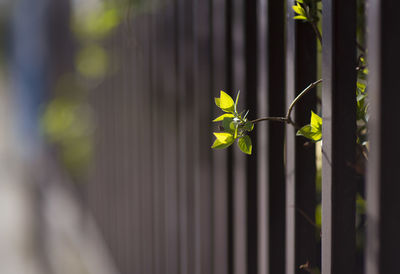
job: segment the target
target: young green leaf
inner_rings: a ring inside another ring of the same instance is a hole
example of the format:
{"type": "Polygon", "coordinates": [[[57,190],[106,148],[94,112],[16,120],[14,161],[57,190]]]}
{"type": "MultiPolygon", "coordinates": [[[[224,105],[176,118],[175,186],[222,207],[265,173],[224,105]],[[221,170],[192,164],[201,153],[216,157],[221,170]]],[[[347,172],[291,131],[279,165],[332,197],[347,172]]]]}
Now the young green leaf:
{"type": "Polygon", "coordinates": [[[234,135],[234,139],[236,139],[238,135],[238,124],[235,124],[234,135]]]}
{"type": "Polygon", "coordinates": [[[235,115],[228,113],[226,113],[222,115],[213,120],[213,122],[223,121],[225,117],[226,118],[233,118],[234,116],[235,115]]]}
{"type": "Polygon", "coordinates": [[[357,83],[357,88],[362,92],[360,93],[364,93],[366,88],[366,85],[363,83],[359,81],[357,83]]]}
{"type": "Polygon", "coordinates": [[[233,100],[228,94],[221,90],[220,93],[220,100],[219,102],[220,106],[219,106],[223,111],[228,112],[233,112],[234,110],[234,102],[233,100]]]}
{"type": "Polygon", "coordinates": [[[214,98],[215,99],[215,103],[219,108],[220,106],[220,98],[214,98]]]}
{"type": "Polygon", "coordinates": [[[254,128],[254,123],[250,122],[246,122],[243,127],[243,129],[249,132],[253,130],[254,128]]]}
{"type": "Polygon", "coordinates": [[[311,121],[310,123],[312,127],[318,130],[322,131],[322,118],[316,114],[312,111],[311,112],[311,121]]]}
{"type": "Polygon", "coordinates": [[[232,134],[224,132],[219,133],[215,132],[212,134],[214,134],[218,141],[220,141],[222,143],[229,143],[233,138],[232,134]]]}
{"type": "Polygon", "coordinates": [[[225,117],[222,122],[222,125],[225,131],[225,132],[232,133],[233,135],[235,128],[235,124],[234,126],[233,118],[229,117],[225,117]]]}
{"type": "Polygon", "coordinates": [[[292,8],[295,12],[296,14],[301,15],[305,17],[306,17],[306,13],[302,6],[298,3],[297,4],[297,5],[292,6],[292,8]]]}
{"type": "Polygon", "coordinates": [[[237,111],[237,106],[239,98],[240,93],[240,89],[237,94],[234,106],[234,108],[235,114],[237,111]]]}
{"type": "Polygon", "coordinates": [[[317,142],[321,140],[322,138],[322,118],[320,117],[312,111],[311,112],[311,120],[309,125],[306,125],[299,130],[297,131],[296,135],[299,136],[303,136],[313,141],[313,142],[317,142]]]}
{"type": "Polygon", "coordinates": [[[303,15],[296,15],[298,16],[294,16],[293,19],[300,20],[308,20],[307,17],[306,17],[303,15]]]}
{"type": "Polygon", "coordinates": [[[303,136],[315,142],[319,141],[322,137],[322,133],[321,131],[314,128],[310,125],[306,125],[301,128],[301,129],[297,131],[296,135],[299,136],[303,136]]]}
{"type": "Polygon", "coordinates": [[[217,149],[223,149],[228,147],[234,143],[234,139],[233,138],[230,142],[224,143],[223,143],[217,139],[213,142],[212,148],[217,149]]]}
{"type": "Polygon", "coordinates": [[[246,135],[238,140],[238,145],[241,151],[246,154],[251,155],[252,151],[252,143],[250,137],[247,135],[246,135]]]}

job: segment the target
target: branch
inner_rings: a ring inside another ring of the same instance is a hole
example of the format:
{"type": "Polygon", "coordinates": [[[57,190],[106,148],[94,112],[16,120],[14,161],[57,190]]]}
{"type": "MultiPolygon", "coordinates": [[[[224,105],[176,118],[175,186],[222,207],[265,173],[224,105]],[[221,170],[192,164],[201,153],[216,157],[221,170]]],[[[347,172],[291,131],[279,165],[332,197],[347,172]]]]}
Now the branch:
{"type": "Polygon", "coordinates": [[[294,99],[289,107],[286,117],[287,120],[291,120],[291,113],[294,107],[301,98],[310,90],[316,86],[323,81],[320,79],[311,84],[307,87],[294,99]]]}
{"type": "Polygon", "coordinates": [[[262,117],[264,118],[260,118],[250,121],[252,123],[256,123],[262,121],[268,121],[283,122],[287,122],[286,118],[284,117],[262,117]]]}
{"type": "Polygon", "coordinates": [[[285,117],[264,117],[260,118],[250,121],[250,122],[254,124],[263,121],[269,121],[285,123],[290,124],[296,128],[298,127],[293,121],[291,117],[290,117],[292,113],[294,106],[299,102],[301,98],[309,92],[309,91],[320,83],[322,83],[322,79],[320,79],[312,83],[307,87],[295,98],[294,99],[290,105],[287,113],[285,117]]]}
{"type": "Polygon", "coordinates": [[[285,117],[264,117],[260,118],[250,121],[250,122],[254,124],[258,122],[265,121],[270,121],[281,122],[293,125],[295,128],[299,128],[298,127],[293,121],[291,118],[291,114],[294,107],[304,95],[306,95],[309,91],[323,81],[320,79],[311,84],[307,87],[293,100],[288,109],[288,111],[285,117]]]}
{"type": "Polygon", "coordinates": [[[322,35],[317,26],[314,20],[310,22],[315,33],[322,47],[322,35]]]}

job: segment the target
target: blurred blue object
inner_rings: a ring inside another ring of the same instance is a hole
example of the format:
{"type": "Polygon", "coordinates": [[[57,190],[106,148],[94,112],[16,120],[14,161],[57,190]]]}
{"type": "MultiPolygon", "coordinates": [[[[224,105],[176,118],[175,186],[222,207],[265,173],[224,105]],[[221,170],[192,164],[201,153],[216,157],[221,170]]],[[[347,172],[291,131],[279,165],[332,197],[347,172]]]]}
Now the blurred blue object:
{"type": "Polygon", "coordinates": [[[17,117],[17,134],[20,138],[21,148],[22,153],[29,157],[34,155],[41,146],[41,139],[39,127],[39,122],[41,106],[45,100],[49,87],[49,67],[48,27],[46,21],[49,3],[49,0],[20,0],[15,3],[11,21],[11,70],[13,83],[15,107],[15,113],[17,117]]]}

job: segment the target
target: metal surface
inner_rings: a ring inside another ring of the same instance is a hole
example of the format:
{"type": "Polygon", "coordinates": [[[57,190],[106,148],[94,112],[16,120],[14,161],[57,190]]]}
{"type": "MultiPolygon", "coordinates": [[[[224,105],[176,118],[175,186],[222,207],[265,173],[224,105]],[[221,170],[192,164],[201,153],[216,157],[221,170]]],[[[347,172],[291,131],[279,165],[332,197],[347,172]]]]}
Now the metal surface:
{"type": "MultiPolygon", "coordinates": [[[[315,228],[307,220],[303,215],[313,220],[315,212],[315,148],[313,144],[305,145],[305,139],[296,137],[294,128],[290,124],[286,128],[286,274],[298,273],[300,265],[304,264],[308,261],[312,265],[316,264],[315,228]]],[[[299,92],[315,80],[316,74],[316,42],[315,35],[310,25],[300,23],[293,20],[294,13],[292,9],[294,2],[289,0],[287,4],[286,76],[286,105],[288,106],[299,92]]],[[[304,97],[301,102],[296,105],[295,110],[295,120],[297,124],[302,125],[309,123],[310,109],[314,109],[315,105],[315,93],[304,97]]]]}
{"type": "MultiPolygon", "coordinates": [[[[247,273],[247,237],[246,226],[247,216],[246,199],[247,195],[246,178],[246,156],[236,148],[233,148],[233,253],[233,274],[243,274],[247,273]]],[[[232,48],[232,92],[234,94],[241,89],[241,106],[245,106],[246,90],[244,90],[246,86],[246,71],[245,48],[245,0],[232,0],[232,48]]]]}
{"type": "Polygon", "coordinates": [[[354,165],[356,148],[356,98],[355,94],[356,84],[356,12],[356,1],[328,1],[323,2],[324,15],[323,26],[323,94],[322,99],[323,117],[323,145],[322,149],[323,161],[322,204],[323,211],[322,216],[322,273],[326,274],[335,273],[355,273],[355,207],[356,185],[354,165]]]}
{"type": "MultiPolygon", "coordinates": [[[[228,151],[215,151],[213,154],[213,197],[214,212],[213,217],[213,247],[214,255],[213,272],[216,274],[228,274],[228,243],[229,239],[228,224],[228,151]]],[[[211,63],[212,89],[211,87],[212,94],[211,98],[219,96],[219,91],[228,89],[228,73],[227,60],[228,56],[226,48],[227,48],[227,4],[225,0],[213,0],[212,3],[212,59],[211,63]]],[[[220,113],[215,106],[213,114],[217,117],[220,113]]],[[[213,131],[217,128],[214,126],[213,131]]]]}
{"type": "Polygon", "coordinates": [[[398,16],[395,9],[396,1],[371,1],[367,11],[369,34],[368,41],[370,96],[371,105],[370,110],[370,158],[367,182],[367,198],[368,202],[367,213],[367,239],[366,274],[389,273],[398,273],[398,247],[400,243],[398,232],[400,225],[400,208],[399,197],[400,191],[398,167],[398,158],[400,151],[398,144],[400,130],[397,126],[400,115],[398,86],[396,82],[398,71],[396,67],[400,60],[399,48],[400,44],[398,21],[398,16]]]}

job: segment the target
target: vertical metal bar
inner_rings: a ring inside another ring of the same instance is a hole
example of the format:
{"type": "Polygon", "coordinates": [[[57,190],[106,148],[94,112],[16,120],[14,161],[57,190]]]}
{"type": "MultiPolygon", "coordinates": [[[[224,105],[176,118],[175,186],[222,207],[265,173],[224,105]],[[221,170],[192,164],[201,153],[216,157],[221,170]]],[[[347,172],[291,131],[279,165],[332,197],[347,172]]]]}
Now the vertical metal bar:
{"type": "MultiPolygon", "coordinates": [[[[142,250],[143,242],[142,235],[143,231],[141,225],[142,216],[141,207],[141,183],[142,175],[140,154],[140,135],[135,128],[131,128],[132,132],[132,142],[131,146],[133,171],[132,172],[132,179],[133,215],[132,225],[135,232],[133,240],[134,247],[133,254],[136,260],[135,264],[131,266],[134,273],[143,273],[143,254],[142,250]],[[140,220],[138,222],[133,220],[140,220]]],[[[141,70],[138,49],[134,47],[132,41],[138,40],[137,31],[138,26],[131,20],[127,22],[127,30],[130,34],[132,39],[128,43],[128,48],[132,50],[132,53],[130,61],[130,72],[132,76],[131,81],[133,97],[136,99],[132,101],[132,117],[138,117],[139,113],[141,95],[140,90],[141,70]]]]}
{"type": "Polygon", "coordinates": [[[196,198],[197,197],[196,207],[198,207],[199,235],[200,239],[199,244],[199,273],[208,274],[212,274],[213,264],[212,233],[212,199],[213,195],[211,181],[211,151],[210,147],[212,135],[210,134],[212,117],[211,112],[211,104],[212,100],[210,67],[211,57],[211,46],[210,31],[211,25],[210,0],[195,0],[194,28],[196,39],[194,86],[195,112],[195,142],[199,151],[194,155],[198,155],[195,171],[196,198]]]}
{"type": "MultiPolygon", "coordinates": [[[[294,206],[295,200],[295,158],[293,157],[295,153],[295,132],[293,128],[287,125],[286,130],[286,257],[286,274],[294,274],[296,267],[295,257],[296,253],[295,236],[295,210],[294,206]]],[[[295,42],[296,38],[295,23],[292,17],[292,12],[291,7],[295,2],[292,0],[287,0],[287,29],[286,52],[286,97],[287,105],[295,98],[296,86],[295,84],[296,64],[295,60],[296,56],[295,49],[296,45],[295,42]]]]}
{"type": "MultiPolygon", "coordinates": [[[[315,204],[315,149],[314,145],[305,145],[305,139],[295,137],[295,130],[293,126],[288,125],[286,128],[286,274],[296,273],[299,266],[308,262],[312,265],[316,265],[315,258],[315,228],[307,219],[314,220],[315,204]]],[[[308,85],[315,80],[316,70],[316,44],[315,35],[310,25],[302,23],[295,22],[293,18],[294,14],[292,7],[295,1],[287,0],[287,34],[286,57],[286,102],[287,108],[298,93],[308,85]]],[[[301,102],[296,105],[295,114],[295,120],[297,124],[303,125],[309,123],[310,112],[315,106],[315,96],[308,94],[308,96],[303,98],[301,102]]]]}
{"type": "MultiPolygon", "coordinates": [[[[246,166],[245,170],[246,174],[246,237],[247,273],[257,273],[258,265],[258,205],[257,172],[258,166],[257,164],[258,144],[254,141],[252,155],[245,155],[246,166]]],[[[249,109],[252,116],[257,112],[257,107],[258,103],[257,96],[258,60],[257,43],[257,17],[258,1],[245,1],[245,23],[245,89],[243,94],[246,102],[245,106],[240,103],[239,108],[249,109]]],[[[258,127],[254,132],[249,134],[253,140],[257,135],[258,127]]]]}
{"type": "Polygon", "coordinates": [[[323,119],[323,144],[322,151],[323,155],[322,190],[322,269],[323,274],[338,273],[355,273],[355,197],[356,191],[355,172],[352,164],[355,160],[356,124],[356,98],[355,94],[356,84],[356,1],[326,0],[323,3],[323,12],[324,16],[323,25],[323,95],[322,99],[323,119]]]}
{"type": "Polygon", "coordinates": [[[153,273],[152,243],[153,239],[151,234],[152,228],[152,201],[151,197],[152,185],[152,171],[151,150],[152,146],[151,142],[151,134],[150,119],[151,115],[150,104],[150,82],[149,84],[150,67],[149,50],[150,46],[148,37],[149,33],[149,28],[148,23],[149,17],[146,13],[139,17],[140,23],[139,39],[140,43],[140,57],[142,61],[142,65],[141,68],[142,74],[141,105],[139,109],[140,111],[138,118],[143,124],[139,132],[141,140],[141,157],[143,177],[141,181],[142,187],[142,212],[144,213],[142,219],[143,233],[142,238],[144,239],[143,248],[144,265],[143,274],[149,274],[153,273]]]}
{"type": "Polygon", "coordinates": [[[165,262],[166,258],[165,253],[165,240],[164,195],[164,169],[163,165],[164,161],[164,153],[162,147],[163,143],[163,139],[162,135],[164,130],[162,126],[163,112],[163,100],[161,92],[162,90],[162,86],[160,82],[161,76],[161,54],[162,40],[160,36],[162,22],[158,1],[154,0],[153,5],[152,30],[152,93],[153,109],[152,113],[153,141],[153,151],[154,185],[153,193],[154,205],[154,254],[155,258],[154,263],[154,273],[159,274],[165,274],[165,262]]]}
{"type": "MultiPolygon", "coordinates": [[[[269,200],[268,197],[269,190],[267,186],[269,169],[267,164],[268,158],[268,154],[267,145],[269,140],[268,137],[268,123],[262,123],[257,126],[257,153],[258,167],[257,171],[258,209],[258,229],[257,229],[259,245],[258,246],[258,274],[264,274],[268,273],[268,267],[270,263],[269,258],[268,240],[269,230],[268,222],[269,212],[267,205],[269,200]]],[[[258,0],[258,10],[257,14],[258,32],[258,72],[257,101],[258,99],[257,114],[258,117],[264,117],[268,116],[267,96],[267,39],[268,0],[258,0]]]]}
{"type": "MultiPolygon", "coordinates": [[[[234,161],[233,166],[233,226],[234,224],[233,233],[233,252],[234,274],[245,274],[247,271],[247,256],[246,249],[247,245],[246,236],[246,223],[247,219],[246,212],[246,162],[245,155],[234,147],[233,152],[234,161]]],[[[232,54],[233,76],[232,86],[234,91],[242,90],[242,94],[241,98],[246,98],[245,92],[243,92],[246,83],[245,74],[245,2],[242,0],[232,0],[232,54]]]]}
{"type": "MultiPolygon", "coordinates": [[[[213,188],[214,196],[213,202],[214,206],[213,223],[213,234],[214,266],[213,270],[215,274],[228,274],[228,191],[228,166],[227,151],[213,151],[213,188]]],[[[211,75],[213,75],[211,92],[218,97],[218,91],[227,89],[227,58],[226,43],[227,35],[226,31],[227,9],[227,4],[225,0],[212,0],[212,58],[211,75]]],[[[214,112],[217,117],[217,107],[214,112]]]]}
{"type": "Polygon", "coordinates": [[[188,222],[190,217],[188,198],[189,198],[188,191],[191,177],[193,176],[193,165],[189,162],[192,146],[190,140],[191,129],[189,127],[191,120],[190,109],[188,106],[189,93],[193,88],[190,80],[192,75],[191,42],[192,19],[190,6],[192,1],[178,0],[177,4],[178,6],[178,83],[179,87],[178,102],[178,128],[179,150],[178,154],[179,176],[179,207],[180,211],[179,218],[179,241],[181,253],[180,264],[180,273],[192,273],[192,266],[190,263],[190,232],[188,222]]]}
{"type": "Polygon", "coordinates": [[[165,204],[166,218],[165,222],[166,226],[166,273],[170,274],[174,274],[178,272],[179,260],[178,229],[178,211],[177,156],[177,139],[175,135],[177,131],[176,102],[176,91],[177,87],[176,78],[176,48],[175,17],[176,13],[174,1],[165,1],[165,6],[163,10],[164,16],[162,31],[163,29],[162,38],[164,42],[165,50],[163,54],[162,62],[161,66],[162,70],[162,84],[164,87],[164,96],[163,101],[165,106],[163,115],[164,131],[165,135],[163,144],[165,168],[165,204]]]}
{"type": "Polygon", "coordinates": [[[157,85],[157,69],[158,65],[157,54],[157,13],[158,15],[156,1],[152,0],[151,24],[150,34],[151,36],[151,69],[150,73],[151,97],[151,124],[152,132],[151,141],[153,149],[151,152],[152,154],[153,180],[153,222],[154,224],[152,232],[153,238],[154,274],[161,274],[160,261],[160,243],[159,220],[158,216],[159,214],[158,207],[159,199],[158,192],[159,188],[158,185],[161,179],[160,164],[160,156],[159,152],[160,150],[159,145],[160,133],[158,129],[158,122],[159,112],[158,107],[159,101],[157,85]]]}
{"type": "MultiPolygon", "coordinates": [[[[284,273],[285,208],[284,153],[284,124],[262,123],[257,125],[258,189],[258,205],[259,215],[258,232],[259,238],[258,273],[284,273]]],[[[258,0],[258,16],[258,89],[258,117],[273,116],[285,116],[284,83],[284,53],[283,48],[284,32],[283,1],[258,0]]]]}
{"type": "Polygon", "coordinates": [[[199,181],[200,172],[199,167],[201,160],[201,147],[200,142],[201,138],[199,129],[200,125],[200,108],[198,100],[199,96],[198,92],[205,92],[203,91],[198,91],[196,85],[199,85],[199,64],[200,60],[199,56],[199,31],[198,27],[199,13],[198,15],[199,7],[199,2],[196,0],[192,0],[193,10],[192,14],[193,18],[193,77],[194,89],[196,89],[193,94],[193,121],[192,125],[193,135],[193,156],[194,169],[193,188],[194,230],[194,274],[201,274],[201,269],[202,265],[201,260],[201,247],[202,243],[201,234],[201,207],[200,184],[204,182],[199,181]]]}
{"type": "Polygon", "coordinates": [[[370,1],[367,14],[368,18],[368,50],[369,72],[370,120],[369,119],[370,145],[369,165],[367,183],[367,237],[366,268],[366,274],[389,273],[398,273],[398,248],[400,244],[398,233],[400,226],[400,205],[398,201],[400,192],[398,163],[397,159],[400,154],[398,143],[400,136],[400,129],[397,125],[400,115],[398,85],[398,71],[397,66],[400,61],[399,47],[400,43],[400,30],[398,26],[398,15],[396,11],[397,2],[390,0],[384,1],[370,1]]]}
{"type": "MultiPolygon", "coordinates": [[[[268,160],[269,172],[268,176],[269,200],[268,204],[269,210],[269,217],[268,221],[269,231],[268,239],[269,249],[269,269],[270,273],[284,273],[285,235],[285,180],[284,149],[285,137],[283,124],[269,123],[268,126],[269,131],[268,156],[268,160]]],[[[284,1],[278,1],[268,0],[268,35],[267,39],[268,61],[268,70],[267,74],[268,84],[268,116],[282,116],[286,114],[285,97],[285,78],[284,33],[284,1]]]]}

